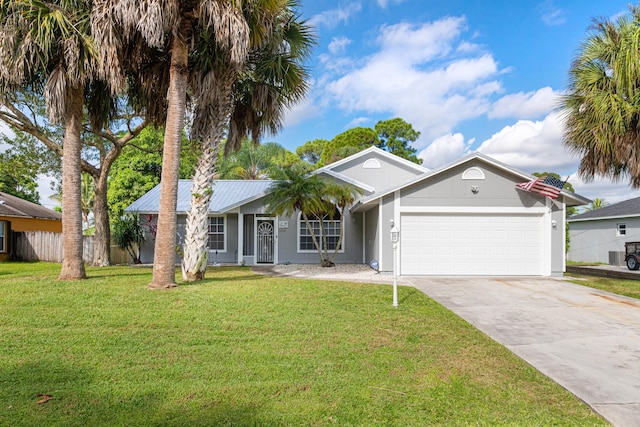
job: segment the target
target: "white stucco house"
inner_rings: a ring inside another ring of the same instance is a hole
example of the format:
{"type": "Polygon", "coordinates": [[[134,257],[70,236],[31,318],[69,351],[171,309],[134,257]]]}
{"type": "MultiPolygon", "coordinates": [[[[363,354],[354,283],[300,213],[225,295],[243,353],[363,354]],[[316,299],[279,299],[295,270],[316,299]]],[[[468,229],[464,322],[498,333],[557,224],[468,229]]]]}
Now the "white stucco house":
{"type": "MultiPolygon", "coordinates": [[[[435,170],[429,170],[377,148],[373,147],[314,171],[321,177],[356,186],[363,192],[360,198],[338,221],[344,221],[345,235],[336,262],[366,264],[376,259],[380,272],[390,272],[393,268],[393,252],[390,236],[391,220],[400,230],[397,258],[398,274],[406,275],[562,275],[565,270],[565,207],[587,204],[589,200],[565,190],[555,199],[516,188],[518,184],[535,178],[480,153],[474,153],[435,170]]],[[[211,203],[209,235],[210,261],[253,265],[285,263],[319,263],[318,256],[300,216],[274,217],[265,208],[263,201],[269,191],[270,181],[220,181],[216,182],[211,203]]],[[[154,220],[159,208],[159,185],[129,206],[125,211],[137,213],[148,231],[148,238],[142,249],[141,260],[146,263],[153,262],[154,220]]],[[[186,215],[189,208],[191,181],[183,180],[179,182],[178,220],[178,240],[182,242],[186,215]]],[[[337,227],[328,220],[326,224],[329,249],[334,249],[337,242],[337,227]]]]}
{"type": "Polygon", "coordinates": [[[582,262],[598,262],[616,264],[623,264],[625,259],[618,254],[625,251],[625,242],[632,241],[640,241],[640,197],[613,204],[588,212],[568,218],[570,242],[568,254],[568,260],[582,262]]]}

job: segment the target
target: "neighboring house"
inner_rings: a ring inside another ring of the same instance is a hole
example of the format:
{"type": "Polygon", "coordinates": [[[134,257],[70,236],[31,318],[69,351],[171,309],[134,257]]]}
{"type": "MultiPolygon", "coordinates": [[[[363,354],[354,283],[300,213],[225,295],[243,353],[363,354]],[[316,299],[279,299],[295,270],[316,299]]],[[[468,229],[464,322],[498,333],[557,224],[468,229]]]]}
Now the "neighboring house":
{"type": "MultiPolygon", "coordinates": [[[[570,217],[568,221],[569,225],[570,247],[568,253],[568,260],[582,262],[597,262],[610,263],[609,252],[625,252],[625,241],[640,241],[640,197],[607,206],[588,212],[570,217]]],[[[623,263],[624,258],[616,260],[623,263]]]]}
{"type": "Polygon", "coordinates": [[[8,260],[10,254],[9,239],[9,232],[37,231],[62,232],[62,214],[37,204],[27,201],[0,191],[0,261],[8,260]]]}
{"type": "MultiPolygon", "coordinates": [[[[393,252],[390,236],[391,220],[399,227],[398,273],[406,275],[561,275],[565,269],[565,207],[587,204],[589,200],[564,190],[555,200],[515,188],[518,184],[535,178],[478,153],[474,153],[441,168],[432,171],[374,147],[314,171],[322,177],[358,187],[363,193],[353,207],[342,215],[346,232],[336,262],[366,264],[376,259],[381,272],[393,271],[393,252]]],[[[299,214],[289,217],[272,217],[262,203],[270,188],[270,181],[216,181],[212,200],[209,232],[210,262],[225,262],[251,265],[285,263],[319,263],[319,258],[299,214]]],[[[148,238],[142,248],[142,262],[153,262],[153,238],[159,205],[159,187],[155,187],[125,210],[138,213],[148,232],[148,238]]],[[[189,205],[191,181],[183,180],[179,182],[178,221],[178,239],[182,243],[186,215],[189,205]]],[[[335,245],[337,228],[327,225],[328,241],[335,245]]]]}

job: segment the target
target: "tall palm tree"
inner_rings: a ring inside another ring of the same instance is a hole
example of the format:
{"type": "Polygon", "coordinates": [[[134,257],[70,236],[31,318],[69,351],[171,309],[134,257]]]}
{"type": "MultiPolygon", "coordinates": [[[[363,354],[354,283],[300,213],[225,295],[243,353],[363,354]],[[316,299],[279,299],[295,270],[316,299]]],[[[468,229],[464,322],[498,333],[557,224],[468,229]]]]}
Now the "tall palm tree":
{"type": "MultiPolygon", "coordinates": [[[[175,287],[176,212],[180,146],[187,105],[187,90],[190,89],[196,106],[195,111],[203,116],[201,123],[194,123],[193,132],[201,139],[211,139],[214,132],[205,122],[221,111],[215,107],[215,100],[224,95],[227,75],[215,74],[212,62],[225,62],[233,71],[245,62],[250,42],[248,25],[240,8],[250,2],[215,0],[160,1],[154,0],[95,0],[92,27],[101,58],[100,74],[110,82],[114,91],[125,90],[125,68],[131,71],[140,87],[133,100],[146,108],[149,115],[157,119],[166,119],[158,228],[155,244],[153,277],[149,287],[155,289],[175,287]],[[190,56],[192,48],[197,55],[190,56]]],[[[256,6],[269,1],[255,1],[256,6]]],[[[204,156],[212,154],[204,151],[204,156]]]]}
{"type": "MultiPolygon", "coordinates": [[[[240,148],[243,140],[250,134],[254,142],[258,143],[265,130],[275,134],[281,127],[285,110],[303,97],[307,90],[308,72],[302,63],[309,55],[314,39],[310,27],[300,19],[296,11],[299,2],[294,0],[262,2],[262,10],[246,2],[245,17],[249,25],[252,42],[247,61],[237,72],[231,74],[229,97],[217,96],[218,103],[211,105],[218,115],[214,116],[200,104],[194,114],[194,129],[198,130],[207,122],[216,132],[210,132],[203,141],[202,150],[205,154],[197,166],[193,182],[190,212],[187,217],[182,271],[184,280],[197,280],[203,278],[208,258],[207,240],[208,236],[208,208],[213,192],[212,187],[218,153],[222,146],[223,129],[228,129],[226,142],[224,146],[226,155],[240,148]]],[[[228,75],[226,64],[218,64],[217,75],[228,75]]]]}
{"type": "Polygon", "coordinates": [[[79,0],[54,0],[47,2],[32,0],[0,0],[0,92],[10,92],[22,86],[44,87],[47,110],[51,121],[64,123],[64,154],[62,164],[62,179],[63,193],[62,206],[63,244],[64,256],[59,279],[81,279],[86,277],[82,254],[81,170],[80,166],[81,136],[85,87],[92,78],[95,66],[95,50],[90,37],[89,16],[92,2],[79,0]]]}
{"type": "Polygon", "coordinates": [[[640,187],[640,66],[640,51],[638,47],[640,40],[640,6],[630,6],[630,13],[620,17],[614,22],[608,19],[596,20],[589,35],[581,45],[569,72],[569,86],[566,94],[562,99],[561,105],[566,123],[564,143],[568,148],[581,156],[579,174],[586,179],[593,179],[596,174],[618,180],[628,175],[633,186],[640,187]]]}

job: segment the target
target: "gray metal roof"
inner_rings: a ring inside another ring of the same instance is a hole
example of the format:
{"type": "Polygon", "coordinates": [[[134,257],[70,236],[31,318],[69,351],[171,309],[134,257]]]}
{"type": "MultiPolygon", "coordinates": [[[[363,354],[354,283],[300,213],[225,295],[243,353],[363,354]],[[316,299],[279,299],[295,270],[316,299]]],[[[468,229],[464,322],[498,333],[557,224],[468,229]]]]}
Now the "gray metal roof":
{"type": "MultiPolygon", "coordinates": [[[[223,213],[256,199],[266,194],[273,182],[269,180],[215,180],[213,188],[213,194],[210,204],[210,212],[215,213],[223,213]]],[[[125,212],[153,213],[157,213],[159,209],[160,192],[161,184],[159,184],[129,206],[125,210],[125,212]]],[[[178,187],[178,191],[177,212],[184,213],[188,212],[190,208],[191,190],[192,184],[192,180],[179,180],[178,187]]]]}
{"type": "Polygon", "coordinates": [[[640,197],[631,199],[607,206],[588,212],[570,217],[568,222],[577,221],[595,220],[609,218],[632,217],[640,216],[640,197]]]}
{"type": "Polygon", "coordinates": [[[62,217],[61,213],[6,193],[0,191],[0,215],[5,216],[14,217],[37,218],[53,220],[60,220],[62,217]]]}

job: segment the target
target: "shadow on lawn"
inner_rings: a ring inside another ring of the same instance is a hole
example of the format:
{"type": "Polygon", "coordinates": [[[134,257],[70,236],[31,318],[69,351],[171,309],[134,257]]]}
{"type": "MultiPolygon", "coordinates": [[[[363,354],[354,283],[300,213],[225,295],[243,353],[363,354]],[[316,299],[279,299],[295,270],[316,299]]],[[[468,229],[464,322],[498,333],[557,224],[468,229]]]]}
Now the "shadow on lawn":
{"type": "MultiPolygon", "coordinates": [[[[116,425],[139,426],[235,426],[277,425],[265,419],[258,407],[239,407],[210,398],[196,399],[191,396],[171,400],[171,389],[161,388],[162,381],[152,385],[130,383],[114,384],[107,378],[98,378],[95,372],[56,360],[31,361],[17,366],[0,366],[0,425],[10,425],[14,427],[43,425],[52,426],[111,426],[116,425]]],[[[217,394],[217,390],[199,390],[213,396],[217,394]]],[[[153,371],[150,376],[153,382],[153,371]]]]}

